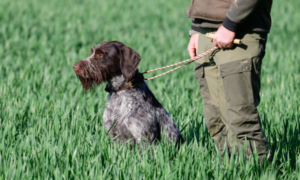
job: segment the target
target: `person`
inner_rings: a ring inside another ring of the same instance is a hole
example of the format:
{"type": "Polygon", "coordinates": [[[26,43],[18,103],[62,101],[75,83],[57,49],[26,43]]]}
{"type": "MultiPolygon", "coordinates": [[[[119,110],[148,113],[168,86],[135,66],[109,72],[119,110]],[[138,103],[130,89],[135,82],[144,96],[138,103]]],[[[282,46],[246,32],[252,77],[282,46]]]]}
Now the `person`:
{"type": "Polygon", "coordinates": [[[267,38],[271,25],[271,18],[270,13],[273,0],[191,0],[190,7],[186,10],[187,17],[191,18],[192,23],[192,27],[189,32],[190,36],[188,51],[191,58],[216,46],[218,49],[212,53],[196,61],[195,66],[195,75],[197,80],[200,85],[200,93],[203,100],[205,120],[208,129],[215,143],[217,149],[230,157],[233,152],[233,146],[236,153],[243,147],[246,158],[252,156],[256,149],[258,156],[260,162],[271,159],[268,141],[263,131],[257,107],[260,102],[260,81],[262,60],[265,54],[265,49],[267,38]],[[233,45],[234,38],[241,39],[242,45],[233,45]],[[206,33],[214,33],[213,40],[206,38],[206,33]]]}

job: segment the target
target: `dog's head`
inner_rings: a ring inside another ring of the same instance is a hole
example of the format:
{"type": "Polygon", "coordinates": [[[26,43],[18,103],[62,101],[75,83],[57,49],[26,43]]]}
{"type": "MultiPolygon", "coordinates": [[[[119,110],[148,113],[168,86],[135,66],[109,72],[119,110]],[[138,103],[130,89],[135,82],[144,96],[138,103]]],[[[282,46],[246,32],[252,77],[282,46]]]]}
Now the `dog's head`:
{"type": "Polygon", "coordinates": [[[99,44],[95,47],[91,48],[91,53],[89,57],[76,63],[73,67],[76,74],[80,80],[84,89],[86,90],[103,82],[109,80],[115,76],[122,74],[127,82],[131,81],[134,76],[136,75],[136,71],[138,66],[141,59],[139,54],[129,47],[120,42],[116,41],[106,42],[99,44]]]}

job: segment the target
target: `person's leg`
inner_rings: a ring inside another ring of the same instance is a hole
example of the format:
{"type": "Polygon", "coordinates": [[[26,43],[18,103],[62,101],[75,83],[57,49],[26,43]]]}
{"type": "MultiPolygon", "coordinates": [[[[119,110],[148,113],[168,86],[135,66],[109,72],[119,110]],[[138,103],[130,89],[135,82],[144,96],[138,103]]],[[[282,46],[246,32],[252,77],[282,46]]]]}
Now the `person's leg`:
{"type": "Polygon", "coordinates": [[[224,150],[224,146],[226,141],[226,135],[227,133],[225,125],[222,120],[221,113],[220,115],[219,107],[212,103],[212,98],[210,97],[216,95],[217,91],[210,91],[210,89],[208,85],[207,80],[208,78],[210,83],[210,86],[217,86],[217,78],[215,78],[218,74],[218,70],[216,66],[202,67],[201,66],[198,70],[199,64],[196,64],[195,72],[196,78],[198,82],[200,85],[200,93],[202,97],[204,106],[204,110],[205,118],[206,125],[215,143],[217,149],[219,149],[223,154],[224,150]]]}
{"type": "MultiPolygon", "coordinates": [[[[253,154],[254,148],[254,143],[260,159],[265,158],[268,152],[268,143],[261,128],[260,121],[256,106],[259,104],[260,74],[261,61],[264,54],[264,42],[262,37],[257,34],[241,34],[236,37],[242,39],[244,45],[236,46],[232,49],[214,51],[209,57],[202,58],[196,62],[195,74],[200,86],[200,92],[204,102],[204,107],[205,119],[208,129],[212,136],[215,142],[217,147],[223,147],[219,150],[223,150],[224,144],[226,141],[230,150],[235,144],[237,152],[239,147],[244,145],[246,137],[248,144],[246,155],[249,156],[253,154]]],[[[206,33],[216,31],[213,29],[206,29],[202,28],[199,37],[198,54],[214,47],[212,42],[204,36],[206,33]]]]}
{"type": "Polygon", "coordinates": [[[256,148],[260,161],[267,158],[269,151],[269,147],[268,142],[262,129],[257,107],[260,102],[260,98],[259,94],[260,88],[260,78],[261,64],[264,54],[266,40],[266,36],[264,37],[258,34],[253,33],[249,34],[238,34],[238,37],[242,38],[243,46],[236,46],[232,49],[228,50],[220,50],[213,58],[216,63],[219,67],[221,77],[223,81],[225,104],[221,105],[221,109],[226,109],[226,121],[229,128],[229,133],[233,133],[233,136],[228,136],[228,141],[231,149],[236,144],[237,149],[244,146],[244,143],[247,138],[247,152],[244,153],[248,157],[254,153],[254,148],[256,148]]]}
{"type": "MultiPolygon", "coordinates": [[[[222,84],[222,80],[219,74],[218,66],[211,60],[210,56],[206,56],[196,61],[195,66],[195,75],[197,80],[200,85],[200,93],[203,99],[205,119],[206,125],[215,143],[217,149],[219,149],[223,155],[225,148],[225,144],[228,144],[227,139],[227,134],[228,128],[224,122],[225,120],[225,116],[222,117],[219,107],[220,101],[219,94],[220,92],[218,87],[222,84]]],[[[197,54],[201,53],[208,50],[207,44],[209,47],[211,40],[206,38],[204,35],[212,29],[202,29],[202,33],[199,37],[199,42],[197,50],[197,54]]]]}

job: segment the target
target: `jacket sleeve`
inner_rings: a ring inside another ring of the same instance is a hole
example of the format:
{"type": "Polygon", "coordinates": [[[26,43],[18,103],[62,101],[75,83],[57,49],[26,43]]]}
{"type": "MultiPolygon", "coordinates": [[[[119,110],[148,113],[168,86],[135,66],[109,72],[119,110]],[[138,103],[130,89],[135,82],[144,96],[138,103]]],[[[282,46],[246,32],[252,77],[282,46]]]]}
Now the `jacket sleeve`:
{"type": "Polygon", "coordinates": [[[229,9],[226,14],[226,17],[222,24],[225,28],[231,31],[236,32],[238,28],[246,19],[257,7],[262,0],[233,0],[233,1],[229,9]]]}

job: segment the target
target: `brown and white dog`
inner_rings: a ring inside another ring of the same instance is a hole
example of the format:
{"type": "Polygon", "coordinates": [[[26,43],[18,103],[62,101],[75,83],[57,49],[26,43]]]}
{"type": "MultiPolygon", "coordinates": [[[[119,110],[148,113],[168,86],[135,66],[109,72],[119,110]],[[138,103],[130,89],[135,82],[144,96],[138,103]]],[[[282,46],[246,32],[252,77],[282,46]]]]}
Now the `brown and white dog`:
{"type": "Polygon", "coordinates": [[[113,41],[111,42],[104,42],[91,49],[91,55],[87,58],[76,63],[73,67],[76,74],[80,80],[84,89],[86,90],[103,82],[107,82],[106,92],[107,90],[109,92],[107,104],[103,116],[104,125],[111,138],[115,138],[115,141],[124,142],[130,142],[130,144],[147,142],[151,144],[157,140],[161,140],[161,133],[164,132],[164,137],[177,144],[185,142],[174,122],[167,112],[157,100],[139,74],[138,68],[141,58],[139,54],[129,47],[118,41],[113,41]],[[134,80],[135,84],[130,84],[134,80]]]}

